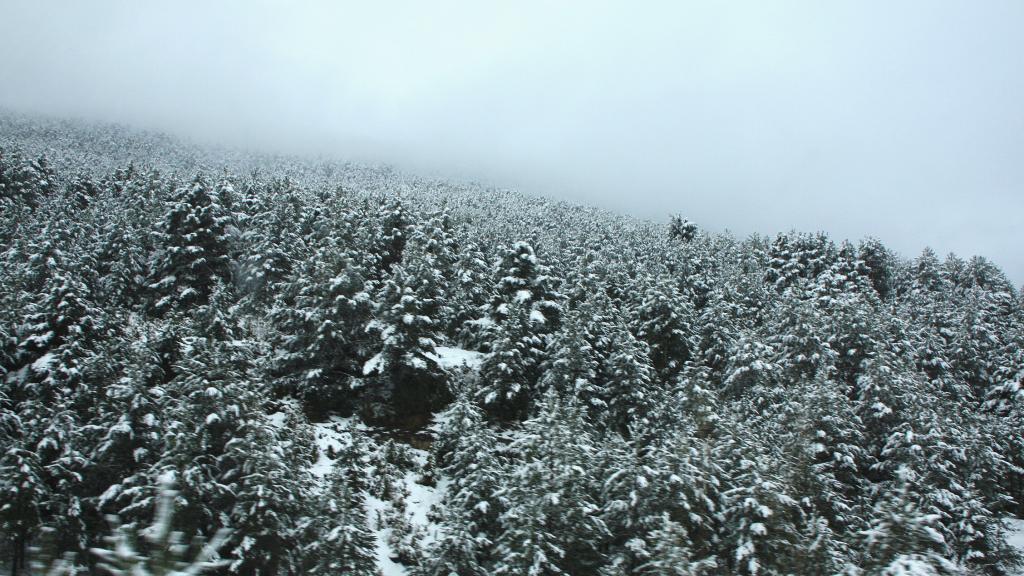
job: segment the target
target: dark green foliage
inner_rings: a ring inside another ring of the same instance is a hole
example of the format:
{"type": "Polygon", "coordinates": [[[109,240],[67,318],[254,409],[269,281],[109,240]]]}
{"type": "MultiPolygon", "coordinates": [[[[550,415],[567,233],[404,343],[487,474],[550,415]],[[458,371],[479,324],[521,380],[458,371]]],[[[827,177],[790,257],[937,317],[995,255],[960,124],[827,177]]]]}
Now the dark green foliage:
{"type": "Polygon", "coordinates": [[[375,336],[377,352],[366,366],[369,405],[366,413],[373,419],[389,420],[398,425],[406,418],[423,419],[444,406],[450,399],[445,376],[434,359],[436,339],[440,336],[443,295],[442,289],[443,279],[437,267],[440,263],[424,243],[414,242],[406,251],[404,261],[394,267],[392,277],[385,282],[378,293],[374,319],[366,329],[375,336]]]}
{"type": "Polygon", "coordinates": [[[521,303],[513,302],[505,307],[505,317],[495,334],[490,353],[486,356],[480,369],[482,385],[477,394],[483,405],[493,414],[505,420],[520,419],[526,416],[538,396],[537,383],[539,376],[544,340],[537,332],[536,323],[532,321],[525,306],[521,303]]]}
{"type": "Polygon", "coordinates": [[[958,570],[954,564],[946,558],[946,543],[937,528],[937,516],[923,513],[908,495],[905,488],[907,479],[902,477],[892,490],[881,493],[871,513],[872,525],[861,533],[862,542],[859,551],[859,565],[866,573],[897,574],[913,571],[928,574],[956,574],[958,570]]]}
{"type": "Polygon", "coordinates": [[[768,250],[768,266],[765,279],[780,292],[803,280],[814,280],[833,265],[837,257],[835,245],[824,233],[812,234],[804,234],[791,233],[778,235],[768,250]]]}
{"type": "Polygon", "coordinates": [[[167,211],[161,224],[161,242],[150,269],[150,288],[153,292],[152,310],[158,314],[204,304],[208,299],[217,279],[227,279],[229,269],[226,213],[201,176],[196,178],[192,183],[178,188],[169,202],[167,211]]]}
{"type": "Polygon", "coordinates": [[[690,242],[696,237],[698,230],[697,225],[678,215],[674,215],[670,218],[669,229],[669,237],[675,239],[685,242],[690,242]]]}
{"type": "Polygon", "coordinates": [[[593,573],[601,564],[602,558],[599,545],[606,537],[607,529],[598,514],[600,508],[595,500],[596,479],[590,466],[596,453],[596,447],[586,431],[579,409],[574,406],[562,404],[553,391],[547,393],[540,403],[538,416],[524,423],[523,436],[510,447],[517,459],[499,494],[508,503],[498,520],[501,531],[495,541],[498,558],[494,566],[493,574],[534,574],[593,573]]]}
{"type": "Polygon", "coordinates": [[[467,576],[488,574],[495,557],[494,542],[500,531],[499,519],[503,512],[505,499],[498,495],[503,483],[501,461],[494,455],[499,445],[496,435],[487,427],[483,412],[473,404],[469,391],[464,389],[444,414],[442,427],[432,453],[441,472],[453,480],[448,489],[448,500],[439,519],[441,535],[436,547],[425,563],[424,574],[446,576],[452,572],[467,576]]]}
{"type": "Polygon", "coordinates": [[[327,490],[328,495],[323,505],[324,523],[319,529],[321,538],[316,544],[316,563],[308,573],[325,575],[342,574],[357,576],[374,576],[378,573],[373,552],[374,540],[366,525],[365,518],[366,512],[360,498],[360,494],[351,488],[343,475],[336,472],[331,475],[327,490]]]}
{"type": "Polygon", "coordinates": [[[35,207],[56,188],[55,174],[53,168],[45,157],[40,157],[35,160],[24,160],[18,152],[11,153],[0,148],[0,207],[5,209],[13,205],[24,204],[30,207],[35,207]]]}
{"type": "Polygon", "coordinates": [[[694,336],[692,326],[694,314],[688,303],[674,286],[665,279],[660,279],[657,283],[648,287],[636,313],[635,328],[636,336],[647,343],[649,347],[649,355],[653,366],[663,379],[668,380],[675,376],[691,357],[694,346],[692,341],[694,336]]]}
{"type": "Polygon", "coordinates": [[[314,254],[321,257],[306,263],[293,281],[286,285],[269,315],[278,330],[276,352],[271,359],[271,372],[281,379],[275,383],[277,390],[298,396],[312,417],[320,417],[331,411],[348,412],[354,403],[352,379],[362,376],[362,366],[367,354],[365,327],[369,321],[372,307],[367,288],[365,269],[354,256],[325,249],[314,254]]]}
{"type": "Polygon", "coordinates": [[[560,282],[539,259],[530,245],[525,242],[517,242],[510,248],[502,248],[500,259],[495,271],[496,283],[489,307],[490,317],[495,321],[500,323],[510,316],[509,306],[514,303],[522,304],[530,313],[531,321],[538,325],[540,331],[549,332],[558,328],[562,311],[560,301],[562,296],[557,292],[560,282]]]}

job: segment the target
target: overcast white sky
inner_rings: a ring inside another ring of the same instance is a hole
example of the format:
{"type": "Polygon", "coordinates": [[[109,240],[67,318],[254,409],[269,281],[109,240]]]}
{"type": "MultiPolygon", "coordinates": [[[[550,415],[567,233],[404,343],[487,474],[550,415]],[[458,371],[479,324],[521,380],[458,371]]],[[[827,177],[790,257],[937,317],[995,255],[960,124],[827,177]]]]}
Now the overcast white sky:
{"type": "Polygon", "coordinates": [[[1,107],[112,120],[214,141],[391,163],[415,173],[473,179],[659,219],[676,211],[712,230],[771,233],[789,229],[827,231],[840,239],[875,235],[908,257],[929,245],[941,253],[982,254],[1004,267],[1018,285],[1024,277],[1024,85],[1024,3],[1020,0],[657,2],[282,2],[191,2],[0,0],[1,107]]]}

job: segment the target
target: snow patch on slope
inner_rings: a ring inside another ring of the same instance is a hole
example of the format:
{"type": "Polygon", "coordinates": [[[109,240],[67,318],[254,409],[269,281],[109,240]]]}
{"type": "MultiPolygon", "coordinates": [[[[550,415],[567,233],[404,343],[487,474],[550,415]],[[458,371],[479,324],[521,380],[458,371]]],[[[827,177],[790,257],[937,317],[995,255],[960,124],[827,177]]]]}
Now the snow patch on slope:
{"type": "MultiPolygon", "coordinates": [[[[365,498],[365,507],[367,515],[367,525],[374,537],[377,566],[383,576],[404,576],[408,574],[408,568],[394,559],[397,555],[390,546],[392,530],[388,525],[388,518],[397,515],[404,517],[421,538],[415,543],[420,547],[425,547],[436,540],[437,530],[428,517],[431,509],[441,501],[445,492],[446,481],[439,482],[437,486],[426,486],[418,482],[427,464],[429,452],[408,447],[413,463],[396,482],[396,491],[406,496],[398,501],[404,502],[404,508],[397,510],[395,502],[382,500],[368,493],[365,498]]],[[[325,479],[332,470],[334,462],[330,455],[349,445],[353,441],[352,430],[368,430],[357,418],[344,418],[334,417],[329,422],[313,423],[318,456],[317,460],[309,469],[319,479],[325,479]]],[[[275,414],[270,416],[274,420],[284,420],[275,414]]]]}
{"type": "Polygon", "coordinates": [[[31,368],[34,373],[43,374],[48,371],[55,361],[55,356],[51,351],[46,353],[32,363],[31,368]]]}
{"type": "Polygon", "coordinates": [[[434,486],[427,486],[418,482],[427,463],[428,452],[418,449],[410,449],[414,457],[416,468],[406,473],[403,479],[404,484],[409,494],[406,500],[406,511],[412,525],[416,528],[423,528],[425,536],[422,544],[429,544],[435,541],[437,536],[436,527],[429,521],[429,514],[432,508],[440,503],[445,492],[446,481],[442,480],[434,486]]]}
{"type": "MultiPolygon", "coordinates": [[[[1007,543],[1018,550],[1024,556],[1024,519],[1008,518],[1006,520],[1009,527],[1007,534],[1007,543]]],[[[1020,576],[1024,576],[1024,567],[1017,569],[1016,575],[1020,576]]]]}
{"type": "Polygon", "coordinates": [[[407,574],[406,567],[392,559],[393,553],[388,543],[391,532],[390,528],[384,527],[383,522],[386,510],[392,505],[367,494],[365,507],[367,511],[368,520],[367,524],[374,533],[375,543],[375,554],[378,568],[383,576],[403,576],[407,574]]]}
{"type": "Polygon", "coordinates": [[[287,413],[280,411],[269,414],[267,417],[270,424],[276,428],[280,429],[284,427],[287,419],[287,413]]]}
{"type": "Polygon", "coordinates": [[[378,353],[367,361],[363,366],[362,373],[365,376],[381,371],[385,364],[383,354],[378,353]]]}
{"type": "Polygon", "coordinates": [[[484,353],[459,348],[439,346],[435,348],[435,354],[428,354],[428,356],[438,364],[442,369],[447,370],[464,366],[474,370],[479,369],[484,357],[484,353]]]}
{"type": "Polygon", "coordinates": [[[405,504],[403,509],[396,509],[396,502],[386,502],[372,496],[367,496],[366,505],[368,513],[369,525],[375,533],[377,564],[384,576],[394,576],[407,574],[409,568],[393,559],[396,555],[390,544],[393,529],[384,525],[383,520],[388,517],[397,514],[404,518],[418,535],[416,545],[421,549],[428,548],[437,539],[437,528],[430,522],[429,515],[432,508],[440,502],[445,492],[445,486],[443,482],[435,486],[426,486],[418,482],[427,461],[428,452],[410,448],[415,465],[405,472],[400,481],[397,491],[406,495],[401,501],[405,504]]]}
{"type": "Polygon", "coordinates": [[[351,444],[352,440],[349,428],[365,428],[364,424],[353,418],[332,417],[328,422],[313,423],[318,459],[309,470],[316,476],[321,479],[325,478],[330,472],[333,466],[334,460],[329,456],[329,452],[338,452],[341,448],[351,444]]]}

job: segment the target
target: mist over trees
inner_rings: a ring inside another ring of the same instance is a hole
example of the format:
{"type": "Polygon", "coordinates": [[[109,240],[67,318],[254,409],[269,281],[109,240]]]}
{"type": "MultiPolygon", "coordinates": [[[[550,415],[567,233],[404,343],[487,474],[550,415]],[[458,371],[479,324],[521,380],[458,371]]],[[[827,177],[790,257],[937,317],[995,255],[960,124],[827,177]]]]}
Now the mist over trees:
{"type": "Polygon", "coordinates": [[[0,125],[0,554],[13,575],[51,564],[69,573],[117,573],[111,565],[152,566],[173,532],[183,538],[174,558],[203,558],[206,574],[373,574],[397,568],[414,575],[1008,574],[1018,563],[1003,518],[1024,515],[1024,301],[1000,269],[981,257],[894,254],[877,240],[838,241],[820,233],[789,232],[741,239],[709,232],[677,216],[664,226],[508,191],[411,178],[383,168],[196,148],[152,133],[3,115],[0,125]],[[131,543],[137,559],[112,560],[110,545],[131,543]],[[219,561],[203,556],[202,542],[217,542],[219,561]],[[421,493],[438,499],[423,511],[421,493]]]}

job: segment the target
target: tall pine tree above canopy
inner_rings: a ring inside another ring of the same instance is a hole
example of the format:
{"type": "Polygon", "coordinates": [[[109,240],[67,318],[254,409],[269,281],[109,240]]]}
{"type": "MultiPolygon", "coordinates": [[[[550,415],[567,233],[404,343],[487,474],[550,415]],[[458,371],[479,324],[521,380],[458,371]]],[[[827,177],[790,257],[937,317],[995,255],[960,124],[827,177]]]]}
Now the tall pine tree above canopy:
{"type": "Polygon", "coordinates": [[[657,280],[645,290],[643,297],[636,312],[636,336],[648,344],[650,358],[655,369],[663,380],[669,380],[677,374],[691,357],[694,348],[692,327],[695,315],[687,300],[682,297],[678,290],[668,279],[663,277],[657,280]]]}
{"type": "Polygon", "coordinates": [[[298,273],[284,288],[270,312],[270,317],[278,331],[278,346],[270,364],[271,372],[281,378],[277,383],[278,390],[298,396],[311,416],[321,417],[328,411],[351,411],[355,398],[352,390],[353,378],[361,377],[369,343],[364,330],[372,314],[371,284],[366,280],[367,272],[358,255],[337,251],[334,245],[328,244],[314,252],[315,257],[299,268],[298,273]]]}
{"type": "Polygon", "coordinates": [[[840,245],[834,261],[829,268],[816,278],[819,292],[829,293],[862,294],[873,292],[877,294],[870,278],[870,270],[861,258],[860,253],[854,245],[847,241],[843,241],[840,245]]]}
{"type": "Polygon", "coordinates": [[[947,292],[949,287],[947,279],[943,273],[940,262],[935,252],[930,248],[925,248],[917,259],[912,262],[913,272],[912,289],[917,291],[926,292],[947,292]]]}
{"type": "Polygon", "coordinates": [[[544,337],[537,332],[536,323],[532,321],[528,310],[523,303],[513,302],[505,307],[506,317],[497,329],[495,339],[480,368],[481,387],[477,393],[481,402],[491,414],[506,420],[522,419],[528,414],[538,397],[537,382],[540,376],[540,367],[543,361],[544,337]]]}
{"type": "Polygon", "coordinates": [[[227,216],[203,178],[198,176],[191,184],[179,187],[171,199],[161,225],[161,240],[158,252],[154,255],[150,270],[150,288],[155,296],[151,305],[154,312],[162,314],[174,309],[204,304],[208,298],[216,279],[228,279],[228,257],[227,216]]]}
{"type": "Polygon", "coordinates": [[[531,321],[543,327],[546,332],[558,329],[562,312],[562,296],[558,291],[560,281],[551,274],[547,266],[541,263],[530,244],[521,241],[508,248],[501,249],[500,260],[495,268],[496,283],[489,307],[489,314],[494,321],[501,322],[509,315],[507,309],[510,303],[515,302],[523,303],[528,309],[531,321]]]}
{"type": "Polygon", "coordinates": [[[694,223],[678,215],[673,215],[670,220],[669,229],[669,237],[684,242],[689,242],[696,238],[698,230],[698,226],[694,223]]]}
{"type": "Polygon", "coordinates": [[[366,329],[377,338],[378,352],[369,360],[364,369],[364,374],[371,376],[367,392],[374,403],[369,414],[376,418],[385,417],[421,419],[443,406],[450,398],[445,376],[435,360],[435,345],[441,333],[440,315],[442,311],[443,279],[433,255],[425,251],[426,246],[414,241],[406,248],[402,263],[394,266],[392,277],[384,282],[378,294],[374,319],[366,329]]]}
{"type": "Polygon", "coordinates": [[[866,269],[869,281],[881,300],[886,301],[894,291],[896,282],[895,275],[896,257],[878,240],[873,238],[867,238],[858,245],[858,256],[866,269]]]}

